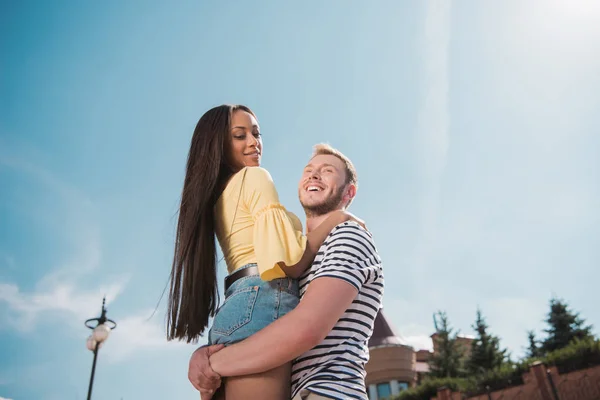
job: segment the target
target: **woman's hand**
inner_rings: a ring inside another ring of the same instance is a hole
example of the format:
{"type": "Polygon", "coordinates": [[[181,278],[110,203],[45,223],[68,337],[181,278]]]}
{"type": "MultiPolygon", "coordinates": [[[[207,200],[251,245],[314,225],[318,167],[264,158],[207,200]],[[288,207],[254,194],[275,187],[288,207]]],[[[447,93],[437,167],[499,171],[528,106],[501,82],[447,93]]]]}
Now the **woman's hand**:
{"type": "Polygon", "coordinates": [[[343,210],[345,211],[340,211],[340,212],[342,216],[343,222],[352,221],[356,222],[366,230],[368,230],[366,226],[365,221],[359,218],[353,214],[348,212],[348,211],[343,210]]]}

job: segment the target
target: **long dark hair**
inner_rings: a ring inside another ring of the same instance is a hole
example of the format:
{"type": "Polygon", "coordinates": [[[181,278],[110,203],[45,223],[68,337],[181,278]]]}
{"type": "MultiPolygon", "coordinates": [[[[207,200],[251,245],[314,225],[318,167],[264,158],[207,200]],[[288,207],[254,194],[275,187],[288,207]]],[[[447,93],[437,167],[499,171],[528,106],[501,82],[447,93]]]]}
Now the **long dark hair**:
{"type": "Polygon", "coordinates": [[[231,146],[231,116],[238,109],[255,115],[249,108],[242,105],[221,105],[206,112],[199,120],[194,131],[189,152],[178,220],[172,269],[170,279],[170,289],[168,306],[167,339],[185,339],[188,343],[195,340],[202,335],[208,324],[209,317],[214,316],[219,303],[219,296],[216,276],[217,258],[215,235],[214,207],[230,176],[236,172],[228,157],[231,146]]]}

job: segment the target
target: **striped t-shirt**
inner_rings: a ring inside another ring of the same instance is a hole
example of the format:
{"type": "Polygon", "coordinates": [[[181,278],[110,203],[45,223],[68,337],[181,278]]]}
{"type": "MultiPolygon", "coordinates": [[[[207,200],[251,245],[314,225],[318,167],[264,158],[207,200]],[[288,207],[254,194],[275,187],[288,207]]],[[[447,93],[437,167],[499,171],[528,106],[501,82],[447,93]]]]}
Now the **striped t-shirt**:
{"type": "Polygon", "coordinates": [[[354,222],[346,222],[334,228],[319,250],[311,267],[300,281],[300,293],[302,297],[311,281],[323,277],[330,277],[344,280],[358,289],[357,297],[341,317],[324,341],[295,360],[293,364],[292,377],[292,398],[304,388],[325,397],[336,399],[368,399],[365,386],[365,365],[369,358],[368,341],[373,332],[374,320],[382,304],[384,281],[381,262],[372,238],[371,234],[354,222]]]}

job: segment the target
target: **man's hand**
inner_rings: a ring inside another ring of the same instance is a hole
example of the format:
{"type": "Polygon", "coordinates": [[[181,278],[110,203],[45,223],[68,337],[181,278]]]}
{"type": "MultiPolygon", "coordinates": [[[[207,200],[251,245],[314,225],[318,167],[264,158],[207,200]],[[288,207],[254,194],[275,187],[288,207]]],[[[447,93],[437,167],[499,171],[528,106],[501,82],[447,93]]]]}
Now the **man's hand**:
{"type": "Polygon", "coordinates": [[[207,346],[203,346],[194,351],[190,359],[188,373],[188,378],[192,385],[200,392],[202,400],[210,400],[215,391],[221,386],[221,377],[211,368],[209,359],[211,355],[220,350],[225,346],[219,343],[219,345],[207,346]]]}

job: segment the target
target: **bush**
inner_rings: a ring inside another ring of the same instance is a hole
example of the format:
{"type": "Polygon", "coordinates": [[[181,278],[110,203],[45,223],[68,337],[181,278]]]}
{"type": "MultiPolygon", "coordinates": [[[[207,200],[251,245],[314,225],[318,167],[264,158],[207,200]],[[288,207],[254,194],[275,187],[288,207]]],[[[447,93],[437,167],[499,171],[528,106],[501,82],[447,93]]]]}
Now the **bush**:
{"type": "MultiPolygon", "coordinates": [[[[549,366],[556,366],[560,374],[600,365],[600,341],[592,339],[572,341],[567,347],[554,351],[538,360],[549,366]]],[[[529,370],[530,366],[537,359],[527,359],[515,364],[507,364],[499,368],[484,373],[475,377],[475,389],[466,393],[472,396],[487,393],[487,386],[491,392],[523,384],[523,380],[522,375],[529,370]]]]}
{"type": "MultiPolygon", "coordinates": [[[[427,378],[417,387],[402,392],[393,400],[429,400],[436,396],[439,388],[446,387],[454,391],[459,391],[470,397],[487,393],[488,387],[491,392],[523,384],[522,374],[529,370],[530,365],[537,359],[527,359],[517,363],[506,364],[500,367],[470,378],[427,378]]],[[[560,374],[600,365],[600,340],[586,339],[574,341],[566,347],[552,352],[538,360],[549,366],[556,366],[560,374]]]]}
{"type": "Polygon", "coordinates": [[[486,393],[489,386],[489,391],[497,391],[509,387],[523,384],[522,374],[528,370],[528,364],[524,363],[520,363],[516,364],[506,364],[493,370],[487,371],[475,378],[475,387],[466,394],[474,396],[486,393]]]}
{"type": "Polygon", "coordinates": [[[600,364],[600,341],[592,339],[585,339],[581,340],[575,340],[566,347],[549,353],[542,361],[547,365],[552,366],[556,366],[558,370],[561,374],[592,367],[600,364]]]}
{"type": "Polygon", "coordinates": [[[438,388],[446,387],[454,391],[466,392],[474,388],[473,383],[471,380],[460,378],[426,378],[420,385],[414,388],[403,391],[397,396],[393,400],[429,400],[437,395],[438,388]]]}

